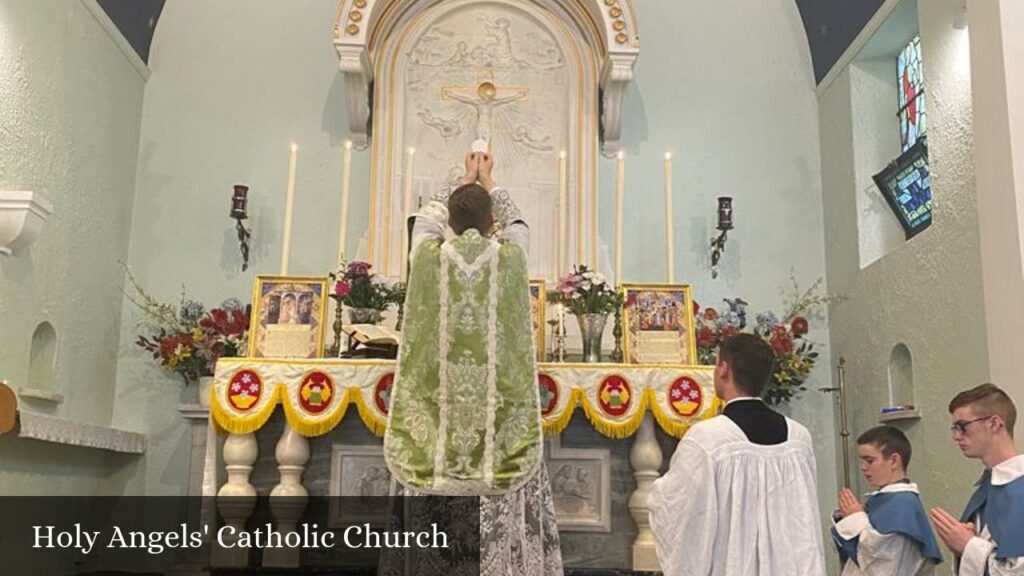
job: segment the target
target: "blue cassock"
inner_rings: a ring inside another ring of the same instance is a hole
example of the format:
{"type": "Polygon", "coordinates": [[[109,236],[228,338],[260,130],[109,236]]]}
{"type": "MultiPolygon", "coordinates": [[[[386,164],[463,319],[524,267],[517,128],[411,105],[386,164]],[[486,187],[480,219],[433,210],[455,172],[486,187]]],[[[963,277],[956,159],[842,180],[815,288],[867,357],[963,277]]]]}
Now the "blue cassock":
{"type": "Polygon", "coordinates": [[[981,525],[987,527],[997,547],[995,557],[1001,560],[1024,556],[1024,475],[1004,485],[994,486],[991,482],[991,470],[986,470],[982,476],[961,517],[961,522],[974,522],[976,515],[981,514],[981,525]]]}
{"type": "MultiPolygon", "coordinates": [[[[899,533],[917,543],[921,549],[922,555],[939,563],[943,562],[941,554],[919,496],[916,492],[908,491],[876,493],[865,502],[865,509],[873,529],[882,534],[899,533]]],[[[833,526],[832,537],[837,547],[842,565],[850,558],[859,566],[857,552],[859,541],[859,536],[849,540],[842,538],[833,526]]]]}

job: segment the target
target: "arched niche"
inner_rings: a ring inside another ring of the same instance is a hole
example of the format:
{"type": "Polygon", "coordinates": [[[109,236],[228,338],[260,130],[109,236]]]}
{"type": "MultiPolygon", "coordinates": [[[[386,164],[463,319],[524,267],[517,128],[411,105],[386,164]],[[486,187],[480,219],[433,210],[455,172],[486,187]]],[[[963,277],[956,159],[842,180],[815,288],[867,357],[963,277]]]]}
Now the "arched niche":
{"type": "Polygon", "coordinates": [[[900,343],[895,345],[891,351],[888,369],[889,391],[889,406],[908,405],[915,405],[913,362],[911,351],[905,344],[900,343]]]}
{"type": "Polygon", "coordinates": [[[37,326],[33,333],[30,350],[28,386],[34,389],[43,390],[52,389],[55,381],[54,375],[55,371],[57,346],[55,328],[48,322],[44,321],[37,326]]]}
{"type": "Polygon", "coordinates": [[[617,153],[622,99],[639,49],[633,3],[623,0],[448,0],[444,2],[416,0],[347,0],[339,6],[334,38],[347,88],[350,129],[357,146],[371,147],[371,174],[368,229],[363,240],[363,254],[388,276],[397,276],[401,262],[402,215],[407,201],[413,208],[461,174],[462,156],[480,136],[489,136],[496,159],[495,179],[514,192],[530,223],[533,237],[529,268],[533,276],[553,278],[563,271],[556,270],[559,184],[559,151],[567,152],[565,261],[600,266],[604,243],[598,235],[597,166],[600,153],[617,153]],[[416,149],[410,185],[406,183],[409,149],[416,149]]]}

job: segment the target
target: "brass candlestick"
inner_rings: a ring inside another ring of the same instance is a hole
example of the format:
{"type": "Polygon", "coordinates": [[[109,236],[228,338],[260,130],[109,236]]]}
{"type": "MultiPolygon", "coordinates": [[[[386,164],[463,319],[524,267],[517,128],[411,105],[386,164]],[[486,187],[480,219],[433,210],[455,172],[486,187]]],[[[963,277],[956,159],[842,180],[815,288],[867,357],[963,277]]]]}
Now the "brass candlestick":
{"type": "Polygon", "coordinates": [[[340,357],[341,339],[343,324],[343,306],[340,300],[335,300],[336,304],[335,315],[335,319],[333,325],[334,337],[334,341],[329,351],[328,350],[329,357],[336,358],[340,357]]]}
{"type": "Polygon", "coordinates": [[[622,324],[621,305],[615,309],[615,317],[613,329],[613,335],[615,339],[615,346],[610,356],[611,360],[616,363],[622,363],[624,355],[623,350],[621,345],[623,332],[622,324]]]}

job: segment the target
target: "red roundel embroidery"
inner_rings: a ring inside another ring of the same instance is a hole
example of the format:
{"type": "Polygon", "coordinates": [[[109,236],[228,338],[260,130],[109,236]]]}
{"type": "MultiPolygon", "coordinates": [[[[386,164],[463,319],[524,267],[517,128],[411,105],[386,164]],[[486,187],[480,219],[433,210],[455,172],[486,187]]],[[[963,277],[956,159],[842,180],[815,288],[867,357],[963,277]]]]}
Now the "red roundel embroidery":
{"type": "Polygon", "coordinates": [[[313,371],[305,377],[298,391],[299,402],[303,409],[307,412],[314,415],[319,414],[328,408],[335,391],[335,387],[330,377],[325,373],[318,371],[313,371]]]}
{"type": "Polygon", "coordinates": [[[263,389],[263,385],[260,376],[255,372],[251,370],[240,370],[230,379],[227,395],[228,401],[234,409],[244,412],[249,410],[256,405],[261,397],[263,389]]]}
{"type": "Polygon", "coordinates": [[[538,373],[538,383],[540,395],[541,416],[547,417],[554,411],[558,404],[559,396],[559,389],[557,384],[553,378],[547,374],[543,373],[538,373]]]}
{"type": "Polygon", "coordinates": [[[703,392],[699,384],[692,378],[688,376],[683,376],[676,379],[671,385],[668,390],[668,404],[677,415],[684,417],[689,417],[698,413],[702,406],[703,396],[703,392]]]}
{"type": "Polygon", "coordinates": [[[380,378],[375,386],[373,398],[377,409],[383,414],[387,415],[389,412],[389,408],[392,386],[394,382],[394,373],[389,373],[380,378]]]}
{"type": "Polygon", "coordinates": [[[610,375],[603,380],[598,390],[598,400],[603,411],[609,415],[614,416],[621,416],[627,412],[631,404],[632,396],[632,391],[631,386],[627,380],[621,376],[617,375],[610,375]]]}

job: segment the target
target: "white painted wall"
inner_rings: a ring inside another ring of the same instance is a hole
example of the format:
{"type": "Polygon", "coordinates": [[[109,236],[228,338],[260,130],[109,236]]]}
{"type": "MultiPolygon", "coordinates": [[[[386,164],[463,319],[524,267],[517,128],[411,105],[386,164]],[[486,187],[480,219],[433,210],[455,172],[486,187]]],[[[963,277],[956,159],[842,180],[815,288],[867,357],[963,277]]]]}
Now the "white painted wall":
{"type": "MultiPolygon", "coordinates": [[[[80,421],[109,424],[112,412],[120,330],[122,273],[116,261],[127,256],[144,80],[82,1],[0,2],[0,190],[34,190],[52,202],[55,211],[37,242],[24,252],[0,259],[0,378],[8,379],[15,390],[28,384],[31,337],[38,323],[49,321],[57,333],[55,378],[45,386],[65,395],[66,402],[57,408],[24,402],[22,409],[46,412],[80,421]]],[[[91,494],[118,491],[106,478],[129,460],[92,450],[74,449],[5,437],[0,440],[0,494],[91,494]]]]}
{"type": "MultiPolygon", "coordinates": [[[[992,380],[1009,391],[1020,411],[1024,412],[1024,356],[1020,352],[1019,328],[1024,318],[1024,239],[1020,226],[1024,218],[1024,36],[1024,7],[1019,2],[995,1],[985,2],[971,1],[968,10],[971,56],[978,196],[981,230],[981,255],[983,260],[985,309],[990,347],[989,363],[992,380]]],[[[1017,424],[1018,447],[1024,447],[1024,425],[1017,424]]]]}

